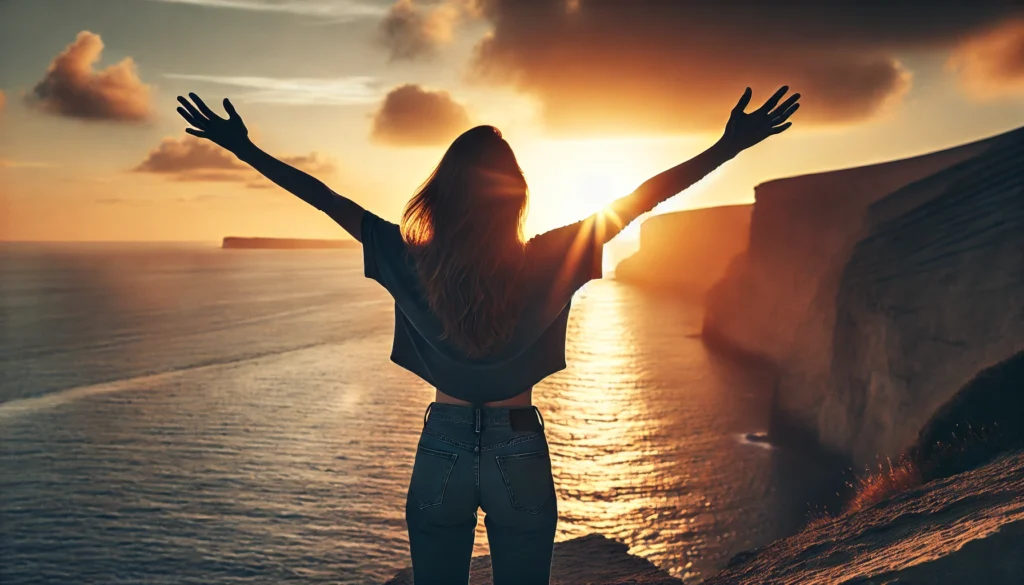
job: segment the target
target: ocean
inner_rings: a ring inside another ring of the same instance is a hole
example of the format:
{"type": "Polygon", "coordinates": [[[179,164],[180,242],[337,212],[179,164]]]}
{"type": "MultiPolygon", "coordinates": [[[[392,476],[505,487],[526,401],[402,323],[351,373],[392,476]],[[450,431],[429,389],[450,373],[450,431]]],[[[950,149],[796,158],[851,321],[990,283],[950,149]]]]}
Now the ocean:
{"type": "MultiPolygon", "coordinates": [[[[409,563],[403,501],[424,411],[434,395],[430,387],[389,361],[394,306],[384,289],[362,276],[360,250],[223,250],[212,244],[0,243],[0,584],[50,583],[381,583],[409,563]]],[[[771,374],[714,354],[700,340],[701,306],[611,280],[588,283],[575,297],[568,333],[567,368],[536,386],[533,399],[545,418],[560,511],[558,541],[596,532],[623,541],[636,553],[687,582],[697,582],[723,566],[732,555],[795,531],[830,479],[807,456],[745,440],[746,434],[766,430],[772,383],[771,374]]],[[[477,532],[476,554],[488,553],[482,512],[477,532]]]]}

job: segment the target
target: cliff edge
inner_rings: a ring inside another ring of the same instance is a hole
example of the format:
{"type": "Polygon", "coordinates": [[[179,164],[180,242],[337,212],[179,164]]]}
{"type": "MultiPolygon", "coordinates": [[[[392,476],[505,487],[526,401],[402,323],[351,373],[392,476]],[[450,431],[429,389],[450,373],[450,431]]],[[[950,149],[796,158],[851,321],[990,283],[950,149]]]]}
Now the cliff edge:
{"type": "MultiPolygon", "coordinates": [[[[1013,451],[1002,455],[977,468],[914,487],[858,511],[813,521],[796,535],[735,556],[721,572],[703,581],[703,585],[880,585],[897,582],[904,585],[959,585],[971,582],[992,585],[1019,585],[1024,574],[1024,556],[1019,554],[1024,537],[1024,451],[1013,451]]],[[[625,545],[594,534],[555,544],[550,585],[681,585],[682,581],[675,579],[645,560],[629,555],[625,545]]],[[[492,584],[489,556],[473,558],[470,585],[492,584]]],[[[411,569],[404,569],[384,585],[412,585],[411,569]]]]}

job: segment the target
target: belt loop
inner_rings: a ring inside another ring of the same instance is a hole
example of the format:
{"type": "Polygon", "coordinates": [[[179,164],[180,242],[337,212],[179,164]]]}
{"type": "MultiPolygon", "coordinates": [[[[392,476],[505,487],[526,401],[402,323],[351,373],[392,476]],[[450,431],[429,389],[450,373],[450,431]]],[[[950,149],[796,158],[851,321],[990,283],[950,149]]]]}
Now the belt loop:
{"type": "Polygon", "coordinates": [[[424,427],[427,423],[427,419],[428,421],[429,414],[432,408],[433,403],[432,403],[427,406],[427,407],[424,414],[423,421],[424,427]]]}
{"type": "Polygon", "coordinates": [[[481,408],[474,408],[475,416],[475,433],[479,434],[481,431],[481,408]]]}

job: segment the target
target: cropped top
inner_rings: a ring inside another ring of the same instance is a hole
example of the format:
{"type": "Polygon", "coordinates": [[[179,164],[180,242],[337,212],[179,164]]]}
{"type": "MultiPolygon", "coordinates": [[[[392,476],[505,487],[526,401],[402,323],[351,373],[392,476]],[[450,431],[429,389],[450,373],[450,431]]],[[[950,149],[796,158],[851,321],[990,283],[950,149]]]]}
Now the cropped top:
{"type": "Polygon", "coordinates": [[[573,294],[589,280],[601,278],[603,240],[598,237],[598,218],[594,216],[531,238],[526,244],[521,313],[510,339],[499,352],[482,359],[470,359],[448,339],[441,339],[443,327],[430,308],[421,288],[418,272],[398,226],[365,210],[361,222],[364,274],[382,285],[395,300],[395,322],[391,361],[415,374],[447,395],[476,404],[502,400],[516,396],[548,376],[565,368],[565,342],[567,321],[573,294]]]}

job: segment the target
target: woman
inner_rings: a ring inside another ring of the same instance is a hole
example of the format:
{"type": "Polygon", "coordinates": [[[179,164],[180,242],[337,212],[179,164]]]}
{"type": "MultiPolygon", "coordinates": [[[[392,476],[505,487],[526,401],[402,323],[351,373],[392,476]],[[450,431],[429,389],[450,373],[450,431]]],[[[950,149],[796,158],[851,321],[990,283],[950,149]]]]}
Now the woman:
{"type": "Polygon", "coordinates": [[[417,585],[467,583],[478,509],[484,509],[495,585],[531,585],[548,583],[558,509],[541,414],[531,404],[531,388],[550,374],[565,368],[564,351],[567,318],[574,292],[590,280],[601,276],[602,246],[638,216],[696,182],[741,151],[791,126],[787,119],[798,107],[799,93],[778,104],[789,88],[781,87],[759,110],[744,113],[752,93],[748,87],[732,112],[721,139],[703,153],[652,178],[608,208],[582,220],[523,241],[522,227],[527,201],[527,184],[511,149],[494,127],[481,126],[468,130],[453,142],[434,171],[405,207],[400,225],[385,221],[312,177],[264,153],[248,139],[246,127],[227,98],[223,102],[229,118],[220,118],[194,93],[177,110],[192,127],[185,132],[215,142],[285,189],[329,215],[363,246],[364,275],[381,284],[396,301],[392,360],[436,387],[436,399],[427,407],[405,506],[414,577],[417,585]]]}

